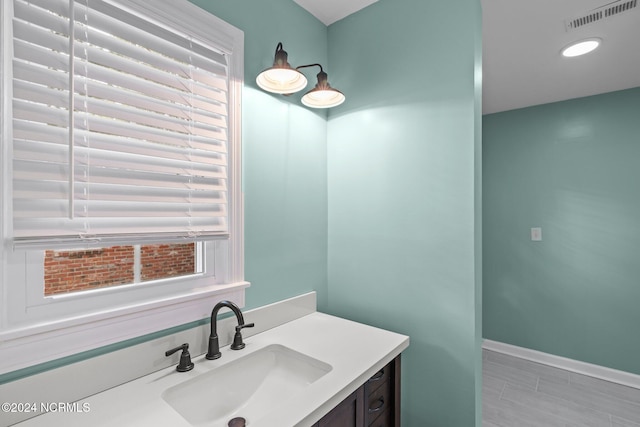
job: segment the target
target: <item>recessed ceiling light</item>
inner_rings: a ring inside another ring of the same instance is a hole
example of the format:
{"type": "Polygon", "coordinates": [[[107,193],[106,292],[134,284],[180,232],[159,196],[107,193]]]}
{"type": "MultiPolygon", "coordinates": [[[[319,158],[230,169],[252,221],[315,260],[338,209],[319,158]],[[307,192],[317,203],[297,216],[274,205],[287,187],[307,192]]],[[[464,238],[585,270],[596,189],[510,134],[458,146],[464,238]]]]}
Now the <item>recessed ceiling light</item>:
{"type": "Polygon", "coordinates": [[[602,40],[599,38],[589,38],[572,43],[564,48],[563,48],[561,52],[563,56],[568,57],[573,57],[583,55],[588,53],[596,49],[600,44],[602,40]]]}

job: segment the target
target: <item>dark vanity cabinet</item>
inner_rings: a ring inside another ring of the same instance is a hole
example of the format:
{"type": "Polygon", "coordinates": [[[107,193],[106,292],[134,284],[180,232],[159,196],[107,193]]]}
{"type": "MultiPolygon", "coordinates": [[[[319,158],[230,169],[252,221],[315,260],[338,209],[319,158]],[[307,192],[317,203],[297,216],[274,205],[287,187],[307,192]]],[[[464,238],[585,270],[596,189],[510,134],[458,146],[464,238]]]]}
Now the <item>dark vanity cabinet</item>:
{"type": "Polygon", "coordinates": [[[400,365],[401,357],[399,354],[395,359],[375,374],[364,384],[316,423],[312,427],[400,427],[400,365]]]}

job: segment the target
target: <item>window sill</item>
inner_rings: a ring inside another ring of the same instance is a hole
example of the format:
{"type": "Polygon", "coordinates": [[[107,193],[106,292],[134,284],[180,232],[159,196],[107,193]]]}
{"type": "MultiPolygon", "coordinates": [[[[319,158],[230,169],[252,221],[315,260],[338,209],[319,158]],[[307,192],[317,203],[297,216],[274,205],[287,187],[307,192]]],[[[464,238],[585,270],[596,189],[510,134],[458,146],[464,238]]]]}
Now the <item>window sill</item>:
{"type": "Polygon", "coordinates": [[[231,300],[243,308],[245,301],[245,290],[250,284],[244,281],[226,285],[217,285],[199,291],[112,310],[97,311],[87,315],[46,323],[10,329],[0,332],[0,375],[9,372],[134,338],[209,317],[214,304],[222,300],[231,300]]]}

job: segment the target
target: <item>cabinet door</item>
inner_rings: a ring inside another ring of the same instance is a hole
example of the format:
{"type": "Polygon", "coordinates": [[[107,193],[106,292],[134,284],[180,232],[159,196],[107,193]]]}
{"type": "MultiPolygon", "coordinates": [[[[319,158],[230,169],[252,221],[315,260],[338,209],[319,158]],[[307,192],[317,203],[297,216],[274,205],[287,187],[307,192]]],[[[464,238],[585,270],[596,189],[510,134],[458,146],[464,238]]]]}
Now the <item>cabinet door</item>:
{"type": "Polygon", "coordinates": [[[359,427],[363,426],[363,400],[364,392],[363,387],[361,387],[350,395],[317,423],[317,427],[359,427]]]}

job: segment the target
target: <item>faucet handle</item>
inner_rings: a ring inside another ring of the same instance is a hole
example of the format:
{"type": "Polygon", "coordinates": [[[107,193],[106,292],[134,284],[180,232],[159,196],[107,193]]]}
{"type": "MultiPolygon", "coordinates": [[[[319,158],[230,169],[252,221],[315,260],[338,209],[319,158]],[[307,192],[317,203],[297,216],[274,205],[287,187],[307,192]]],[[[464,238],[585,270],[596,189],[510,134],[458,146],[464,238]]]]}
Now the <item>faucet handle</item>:
{"type": "Polygon", "coordinates": [[[251,328],[255,326],[255,324],[253,323],[248,323],[250,324],[245,324],[239,325],[235,327],[236,332],[239,332],[241,329],[246,328],[251,328]]]}
{"type": "Polygon", "coordinates": [[[165,356],[169,356],[182,349],[182,354],[181,354],[179,363],[175,369],[179,372],[186,372],[191,370],[195,367],[191,360],[190,354],[188,350],[189,346],[188,342],[183,344],[173,349],[169,350],[165,352],[165,356]]]}
{"type": "Polygon", "coordinates": [[[245,346],[241,333],[241,329],[253,327],[256,325],[253,323],[248,323],[250,324],[245,324],[239,325],[235,327],[235,333],[233,342],[231,346],[229,347],[233,350],[240,350],[244,348],[245,346]]]}

